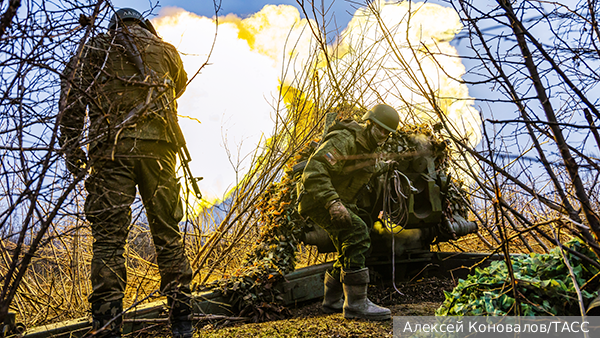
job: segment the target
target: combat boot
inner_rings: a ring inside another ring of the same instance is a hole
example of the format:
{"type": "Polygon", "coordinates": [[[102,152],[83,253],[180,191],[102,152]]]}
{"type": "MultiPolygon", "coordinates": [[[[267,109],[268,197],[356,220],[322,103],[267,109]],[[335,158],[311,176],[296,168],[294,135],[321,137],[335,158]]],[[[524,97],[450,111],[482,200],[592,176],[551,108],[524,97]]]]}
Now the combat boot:
{"type": "Polygon", "coordinates": [[[178,292],[168,298],[170,305],[170,319],[173,338],[193,338],[194,329],[192,321],[193,314],[192,301],[191,297],[186,292],[178,292]]]}
{"type": "Polygon", "coordinates": [[[324,284],[324,297],[322,305],[322,312],[329,314],[334,313],[338,313],[342,312],[344,300],[343,299],[343,286],[341,282],[334,278],[328,271],[325,273],[324,284]]]}
{"type": "Polygon", "coordinates": [[[171,322],[172,330],[172,334],[173,338],[193,338],[194,328],[191,319],[188,317],[185,318],[173,318],[171,322]]]}
{"type": "Polygon", "coordinates": [[[378,321],[391,319],[391,312],[389,309],[373,304],[367,297],[367,291],[369,280],[368,268],[364,268],[356,271],[350,271],[342,270],[341,277],[345,299],[343,310],[344,317],[350,319],[355,318],[359,318],[378,321]]]}
{"type": "Polygon", "coordinates": [[[122,310],[122,299],[116,301],[92,303],[91,306],[93,322],[92,325],[92,331],[85,337],[108,338],[121,338],[121,332],[123,319],[122,310]]]}

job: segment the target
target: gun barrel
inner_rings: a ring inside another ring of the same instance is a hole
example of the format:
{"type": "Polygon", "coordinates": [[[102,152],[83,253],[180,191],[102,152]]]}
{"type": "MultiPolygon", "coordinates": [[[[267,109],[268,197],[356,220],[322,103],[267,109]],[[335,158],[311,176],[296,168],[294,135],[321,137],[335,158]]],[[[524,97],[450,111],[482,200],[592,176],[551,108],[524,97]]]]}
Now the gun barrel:
{"type": "Polygon", "coordinates": [[[179,147],[178,152],[180,159],[184,172],[184,178],[191,183],[193,191],[197,199],[202,199],[202,195],[197,182],[203,178],[197,178],[192,175],[191,168],[189,167],[189,163],[191,160],[187,147],[184,145],[183,147],[179,147]]]}

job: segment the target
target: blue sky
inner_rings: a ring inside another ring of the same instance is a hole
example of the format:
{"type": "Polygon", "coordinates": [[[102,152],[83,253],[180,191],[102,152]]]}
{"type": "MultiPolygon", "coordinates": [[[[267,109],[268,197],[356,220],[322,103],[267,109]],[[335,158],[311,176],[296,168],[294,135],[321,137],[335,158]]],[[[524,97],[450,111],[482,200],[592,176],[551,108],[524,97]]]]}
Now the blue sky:
{"type": "MultiPolygon", "coordinates": [[[[153,6],[157,4],[162,8],[169,7],[179,7],[199,15],[209,17],[214,16],[214,9],[213,2],[208,0],[197,1],[189,0],[116,0],[112,2],[116,8],[127,7],[132,7],[142,12],[147,11],[153,6]]],[[[295,0],[276,1],[234,0],[223,0],[221,4],[221,9],[219,15],[235,14],[243,18],[259,11],[267,4],[283,4],[292,5],[299,9],[300,8],[295,0]]],[[[344,0],[324,0],[323,2],[326,6],[331,8],[329,14],[334,16],[339,26],[344,27],[351,18],[356,6],[344,0]]],[[[152,13],[157,15],[160,9],[152,13]]]]}

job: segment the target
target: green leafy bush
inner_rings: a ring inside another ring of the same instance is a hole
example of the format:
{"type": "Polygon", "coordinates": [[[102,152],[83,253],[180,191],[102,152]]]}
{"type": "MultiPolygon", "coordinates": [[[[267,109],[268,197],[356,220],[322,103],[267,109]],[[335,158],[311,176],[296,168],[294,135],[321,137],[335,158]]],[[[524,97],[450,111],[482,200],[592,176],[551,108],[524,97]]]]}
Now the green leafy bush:
{"type": "MultiPolygon", "coordinates": [[[[543,316],[554,315],[567,316],[580,314],[577,294],[567,267],[564,263],[560,248],[556,247],[548,254],[535,254],[511,256],[521,310],[521,315],[530,316],[543,316]]],[[[466,280],[459,279],[458,284],[452,292],[445,292],[446,299],[442,305],[435,313],[439,316],[490,316],[513,315],[517,314],[515,301],[509,275],[505,261],[494,261],[489,267],[482,269],[477,268],[466,280]]],[[[572,267],[580,288],[597,275],[600,271],[588,261],[566,252],[567,256],[572,267]]],[[[595,254],[586,246],[578,240],[572,240],[564,245],[594,260],[598,260],[595,254]]],[[[586,307],[598,294],[598,281],[591,281],[582,292],[586,307]]]]}

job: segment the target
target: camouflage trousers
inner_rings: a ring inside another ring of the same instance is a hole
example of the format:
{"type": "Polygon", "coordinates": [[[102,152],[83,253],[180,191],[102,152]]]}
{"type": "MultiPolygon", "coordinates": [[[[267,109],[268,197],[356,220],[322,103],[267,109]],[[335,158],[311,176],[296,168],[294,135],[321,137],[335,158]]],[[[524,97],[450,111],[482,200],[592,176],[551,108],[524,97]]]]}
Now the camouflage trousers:
{"type": "Polygon", "coordinates": [[[318,207],[307,212],[307,216],[324,229],[329,235],[337,251],[337,259],[334,263],[331,274],[335,279],[340,280],[341,269],[348,270],[357,270],[365,267],[366,254],[370,247],[371,241],[368,228],[366,224],[356,213],[358,211],[355,207],[344,204],[349,212],[352,220],[350,224],[341,225],[332,223],[329,213],[325,208],[318,207]]]}
{"type": "MultiPolygon", "coordinates": [[[[88,194],[85,204],[85,216],[91,224],[93,239],[93,255],[91,267],[91,281],[93,289],[89,299],[92,304],[113,303],[122,299],[127,282],[126,263],[124,252],[132,217],[131,206],[135,199],[137,186],[146,210],[147,217],[155,248],[161,279],[161,292],[172,295],[170,299],[189,299],[189,286],[192,275],[188,259],[185,255],[183,243],[178,224],[183,216],[183,208],[179,193],[180,185],[176,176],[176,149],[172,144],[162,141],[121,139],[115,147],[110,146],[103,150],[94,150],[91,155],[92,166],[90,175],[85,184],[88,194]]],[[[186,304],[184,312],[189,312],[186,304]]]]}

